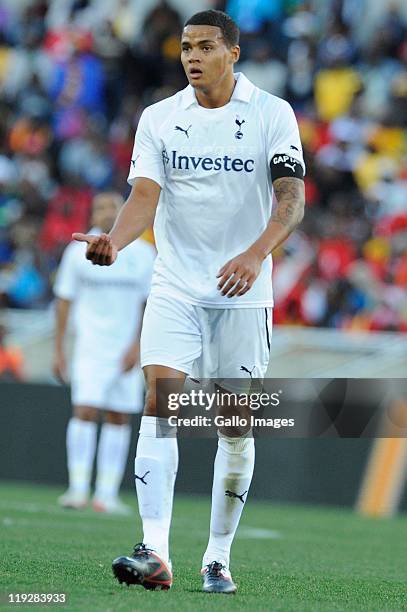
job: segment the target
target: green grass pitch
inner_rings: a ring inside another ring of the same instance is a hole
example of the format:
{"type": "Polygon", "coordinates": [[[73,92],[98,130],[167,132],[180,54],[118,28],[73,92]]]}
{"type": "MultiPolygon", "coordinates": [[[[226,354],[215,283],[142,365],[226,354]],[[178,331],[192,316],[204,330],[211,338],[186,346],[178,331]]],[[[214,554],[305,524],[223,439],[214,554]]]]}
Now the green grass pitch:
{"type": "MultiPolygon", "coordinates": [[[[128,494],[122,497],[134,507],[134,516],[122,518],[96,514],[89,510],[78,512],[59,509],[54,502],[61,489],[34,485],[2,483],[0,487],[0,526],[1,538],[0,585],[1,609],[16,609],[16,605],[6,606],[5,594],[12,592],[65,592],[69,603],[63,609],[93,611],[166,610],[189,611],[204,610],[305,611],[358,610],[366,612],[407,609],[407,516],[390,520],[373,520],[359,517],[349,510],[275,505],[249,500],[242,519],[240,531],[233,548],[232,571],[239,590],[235,596],[209,595],[200,592],[200,562],[207,538],[210,505],[209,498],[176,496],[172,533],[172,554],[175,584],[170,592],[148,592],[140,587],[121,586],[112,578],[111,561],[117,555],[130,553],[133,544],[141,539],[135,496],[128,494]]],[[[63,607],[35,605],[36,610],[63,607]]]]}

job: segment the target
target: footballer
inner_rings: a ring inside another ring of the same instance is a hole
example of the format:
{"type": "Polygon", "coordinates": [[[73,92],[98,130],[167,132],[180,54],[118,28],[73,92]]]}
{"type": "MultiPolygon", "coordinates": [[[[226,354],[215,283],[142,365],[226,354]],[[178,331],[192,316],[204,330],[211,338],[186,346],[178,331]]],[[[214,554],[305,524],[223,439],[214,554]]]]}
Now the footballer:
{"type": "MultiPolygon", "coordinates": [[[[73,241],[65,250],[57,274],[54,290],[56,297],[56,326],[53,370],[57,378],[66,382],[68,377],[65,349],[68,319],[72,312],[75,337],[70,372],[73,414],[68,423],[66,437],[69,488],[58,500],[62,508],[81,509],[89,503],[91,478],[97,446],[97,467],[95,492],[92,501],[93,510],[117,514],[127,513],[130,509],[121,502],[118,494],[127,461],[131,435],[130,414],[141,410],[143,403],[143,381],[139,365],[139,342],[143,308],[149,292],[155,253],[154,248],[143,240],[137,240],[120,254],[116,265],[106,271],[93,265],[84,258],[85,245],[73,241]],[[97,431],[99,417],[104,418],[97,445],[97,431]]],[[[110,231],[123,201],[122,195],[114,192],[102,192],[95,196],[92,206],[92,235],[110,231]]]]}
{"type": "MultiPolygon", "coordinates": [[[[189,84],[176,94],[145,109],[138,125],[128,179],[133,188],[110,233],[98,236],[75,234],[75,239],[87,242],[87,258],[99,265],[113,265],[118,253],[153,223],[158,253],[141,334],[141,362],[148,387],[135,460],[135,475],[139,509],[143,527],[143,539],[130,556],[121,556],[113,561],[113,572],[120,582],[139,584],[148,589],[169,589],[173,581],[168,541],[178,460],[177,441],[156,393],[156,378],[172,379],[181,391],[186,377],[235,378],[264,377],[269,361],[273,299],[271,279],[272,253],[301,222],[304,212],[304,165],[298,128],[293,110],[287,102],[261,90],[234,69],[240,55],[238,27],[231,18],[221,11],[209,10],[195,14],[186,22],[181,39],[181,59],[189,84]]],[[[209,540],[200,565],[204,592],[233,594],[236,590],[230,571],[231,548],[252,479],[255,457],[253,435],[231,436],[220,427],[214,468],[209,540]]]]}

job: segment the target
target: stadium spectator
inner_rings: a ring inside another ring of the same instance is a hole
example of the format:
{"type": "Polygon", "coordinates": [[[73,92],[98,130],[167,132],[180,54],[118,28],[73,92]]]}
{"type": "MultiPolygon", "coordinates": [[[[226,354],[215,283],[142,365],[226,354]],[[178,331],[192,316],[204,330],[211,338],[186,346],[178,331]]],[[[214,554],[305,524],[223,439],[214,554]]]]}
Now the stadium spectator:
{"type": "MultiPolygon", "coordinates": [[[[44,306],[50,297],[49,286],[57,261],[70,235],[69,217],[55,211],[55,201],[63,200],[67,192],[74,203],[72,215],[79,214],[75,228],[84,227],[92,191],[112,188],[124,190],[132,137],[143,108],[181,88],[185,82],[178,60],[178,39],[183,16],[178,14],[179,3],[150,0],[141,7],[129,0],[107,2],[50,0],[30,4],[6,2],[0,11],[0,292],[4,303],[26,308],[44,306]],[[16,226],[27,227],[27,219],[40,233],[45,252],[32,256],[30,266],[15,240],[16,226]],[[29,282],[21,284],[21,261],[31,269],[29,282]],[[6,294],[11,282],[19,284],[18,301],[6,294]]],[[[380,262],[382,282],[391,287],[402,275],[406,231],[399,221],[407,214],[406,187],[407,63],[406,12],[401,2],[378,3],[373,0],[331,0],[327,2],[287,0],[269,2],[245,0],[207,0],[207,6],[227,10],[242,25],[245,55],[240,67],[256,84],[290,101],[297,112],[308,171],[306,178],[308,212],[301,230],[313,253],[314,264],[304,285],[302,276],[293,280],[299,299],[335,292],[336,280],[322,278],[318,259],[328,226],[341,228],[335,239],[347,238],[352,243],[358,265],[365,265],[365,244],[386,234],[390,255],[380,262]]],[[[365,295],[347,316],[351,326],[406,329],[407,311],[399,307],[394,321],[386,327],[386,317],[376,315],[382,308],[365,287],[357,289],[365,295]]],[[[276,301],[276,320],[288,321],[285,302],[276,301]]],[[[298,323],[311,324],[305,309],[297,308],[298,323]]],[[[344,317],[330,317],[331,325],[344,326],[344,317]]],[[[280,255],[289,259],[288,245],[280,255]]],[[[329,319],[316,317],[322,326],[329,319]]],[[[340,314],[343,302],[337,301],[337,309],[340,314]]],[[[352,291],[346,284],[340,290],[352,291]]]]}
{"type": "Polygon", "coordinates": [[[4,325],[0,324],[0,382],[12,382],[21,381],[24,379],[23,370],[23,355],[19,348],[6,345],[7,330],[4,325]]]}

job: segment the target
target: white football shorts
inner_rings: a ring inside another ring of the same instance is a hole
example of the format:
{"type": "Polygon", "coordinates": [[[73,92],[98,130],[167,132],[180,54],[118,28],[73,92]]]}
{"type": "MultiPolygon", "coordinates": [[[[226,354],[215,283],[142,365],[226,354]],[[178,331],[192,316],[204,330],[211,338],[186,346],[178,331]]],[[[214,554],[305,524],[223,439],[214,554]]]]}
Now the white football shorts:
{"type": "Polygon", "coordinates": [[[122,373],[118,360],[106,361],[81,357],[73,360],[71,376],[71,397],[73,406],[86,406],[124,413],[136,413],[142,411],[144,402],[144,378],[140,367],[134,368],[128,373],[122,373]]]}
{"type": "Polygon", "coordinates": [[[141,366],[154,365],[161,365],[178,370],[198,379],[219,378],[264,378],[268,366],[272,328],[272,308],[244,308],[222,309],[200,307],[169,296],[150,294],[145,310],[141,336],[141,366]]]}

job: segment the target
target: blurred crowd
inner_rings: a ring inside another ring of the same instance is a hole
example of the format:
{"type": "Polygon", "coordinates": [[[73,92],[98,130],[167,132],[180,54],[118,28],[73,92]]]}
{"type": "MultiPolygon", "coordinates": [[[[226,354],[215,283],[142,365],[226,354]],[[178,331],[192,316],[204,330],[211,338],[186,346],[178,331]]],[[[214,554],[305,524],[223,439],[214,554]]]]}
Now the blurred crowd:
{"type": "MultiPolygon", "coordinates": [[[[238,69],[263,89],[287,99],[295,109],[300,126],[307,167],[307,213],[300,229],[275,256],[276,322],[340,328],[407,331],[407,54],[406,21],[402,3],[367,0],[220,0],[194,2],[194,10],[212,7],[225,10],[238,22],[242,33],[242,54],[238,69]]],[[[179,60],[179,42],[184,16],[175,2],[138,0],[4,0],[0,7],[0,306],[15,308],[44,308],[50,303],[52,282],[58,262],[73,230],[87,230],[92,194],[111,187],[127,194],[126,181],[137,122],[144,107],[187,85],[179,60]]]]}

